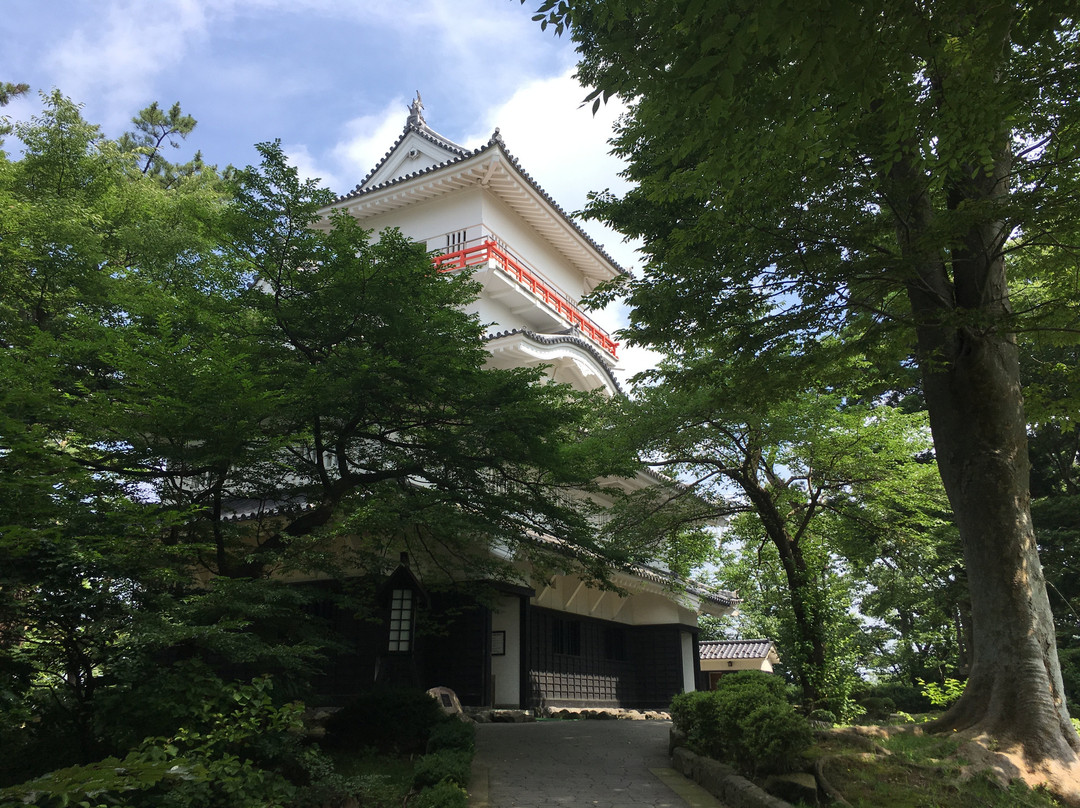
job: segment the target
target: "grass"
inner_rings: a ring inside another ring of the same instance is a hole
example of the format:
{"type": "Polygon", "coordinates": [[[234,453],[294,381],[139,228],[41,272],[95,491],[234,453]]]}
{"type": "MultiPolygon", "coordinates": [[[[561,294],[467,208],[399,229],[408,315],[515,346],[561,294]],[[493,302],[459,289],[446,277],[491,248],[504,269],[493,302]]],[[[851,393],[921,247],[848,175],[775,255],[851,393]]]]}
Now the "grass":
{"type": "Polygon", "coordinates": [[[1031,790],[1017,783],[1005,790],[984,773],[966,778],[962,776],[963,760],[955,755],[961,743],[953,738],[904,732],[895,732],[872,739],[878,751],[871,751],[866,739],[853,738],[840,733],[819,737],[809,756],[817,760],[829,784],[855,808],[973,808],[1054,808],[1060,805],[1044,792],[1031,790]]]}
{"type": "Polygon", "coordinates": [[[359,803],[366,808],[400,808],[411,788],[413,774],[414,760],[409,757],[378,753],[370,748],[359,752],[335,752],[331,754],[337,774],[358,780],[361,785],[359,803]]]}

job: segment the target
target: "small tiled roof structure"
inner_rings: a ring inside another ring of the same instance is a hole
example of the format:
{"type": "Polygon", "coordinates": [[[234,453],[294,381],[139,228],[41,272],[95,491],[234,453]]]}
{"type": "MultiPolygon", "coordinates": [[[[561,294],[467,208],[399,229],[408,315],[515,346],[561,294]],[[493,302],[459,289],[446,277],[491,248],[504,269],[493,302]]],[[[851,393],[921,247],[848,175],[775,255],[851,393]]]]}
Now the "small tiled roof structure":
{"type": "Polygon", "coordinates": [[[762,659],[767,657],[771,650],[775,656],[774,644],[769,640],[762,639],[744,640],[704,641],[699,642],[701,659],[762,659]]]}

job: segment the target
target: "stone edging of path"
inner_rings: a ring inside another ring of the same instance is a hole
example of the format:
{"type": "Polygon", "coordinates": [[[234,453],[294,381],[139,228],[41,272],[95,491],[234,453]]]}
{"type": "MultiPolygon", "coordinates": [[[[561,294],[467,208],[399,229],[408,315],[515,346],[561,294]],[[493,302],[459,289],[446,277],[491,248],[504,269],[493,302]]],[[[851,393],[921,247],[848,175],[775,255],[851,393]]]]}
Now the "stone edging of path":
{"type": "Polygon", "coordinates": [[[676,746],[670,750],[673,768],[684,776],[696,782],[730,808],[792,808],[791,804],[771,795],[739,774],[731,767],[712,759],[696,755],[685,747],[676,746]]]}

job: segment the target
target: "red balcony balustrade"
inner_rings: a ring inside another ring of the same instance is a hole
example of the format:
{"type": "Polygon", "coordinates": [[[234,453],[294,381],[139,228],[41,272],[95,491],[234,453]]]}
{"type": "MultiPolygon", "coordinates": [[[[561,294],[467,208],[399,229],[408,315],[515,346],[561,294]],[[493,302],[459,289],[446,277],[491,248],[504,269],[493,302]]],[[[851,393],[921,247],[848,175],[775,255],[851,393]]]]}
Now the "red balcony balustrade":
{"type": "Polygon", "coordinates": [[[506,273],[535,297],[554,309],[564,319],[591,341],[613,357],[617,356],[618,343],[612,340],[607,333],[580,311],[570,300],[542,278],[511,256],[494,241],[486,240],[481,243],[434,257],[432,262],[439,271],[448,272],[493,261],[498,268],[506,273]]]}

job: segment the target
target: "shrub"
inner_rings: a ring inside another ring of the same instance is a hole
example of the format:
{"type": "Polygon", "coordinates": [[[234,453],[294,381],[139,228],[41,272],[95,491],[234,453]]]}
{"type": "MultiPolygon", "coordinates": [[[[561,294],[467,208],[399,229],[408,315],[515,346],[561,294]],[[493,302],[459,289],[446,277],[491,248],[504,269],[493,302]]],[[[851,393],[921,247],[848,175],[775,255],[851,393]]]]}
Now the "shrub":
{"type": "Polygon", "coordinates": [[[433,727],[428,739],[426,752],[430,753],[444,749],[456,749],[471,752],[475,751],[475,727],[473,723],[455,718],[448,718],[433,727]]]}
{"type": "Polygon", "coordinates": [[[422,790],[416,798],[410,802],[411,808],[468,808],[468,797],[466,792],[463,788],[448,781],[441,781],[433,786],[422,790]]]}
{"type": "Polygon", "coordinates": [[[674,697],[670,710],[674,727],[687,735],[688,741],[692,747],[702,749],[703,743],[702,728],[715,721],[716,700],[713,693],[708,691],[692,691],[679,694],[674,697]]]}
{"type": "Polygon", "coordinates": [[[886,682],[872,685],[859,695],[858,701],[868,697],[879,697],[893,700],[894,709],[910,713],[920,713],[929,711],[933,707],[921,689],[917,687],[897,682],[886,682]]]}
{"type": "Polygon", "coordinates": [[[332,758],[315,746],[307,746],[299,762],[303,769],[303,779],[306,783],[299,791],[289,808],[322,808],[352,804],[358,804],[368,808],[399,808],[408,784],[400,782],[385,774],[343,774],[332,758]]]}
{"type": "Polygon", "coordinates": [[[796,766],[798,756],[809,747],[811,738],[809,723],[797,714],[786,699],[784,682],[778,677],[757,671],[746,671],[722,677],[715,691],[686,693],[676,696],[671,708],[673,721],[676,727],[686,733],[689,745],[701,754],[733,764],[745,773],[753,775],[786,771],[796,766]]]}
{"type": "Polygon", "coordinates": [[[808,720],[831,724],[837,724],[837,718],[835,714],[828,710],[820,709],[815,709],[807,716],[808,720]]]}
{"type": "Polygon", "coordinates": [[[431,730],[445,718],[441,708],[436,701],[421,690],[402,688],[378,688],[363,694],[326,721],[325,745],[331,748],[358,750],[367,747],[404,753],[412,753],[424,750],[431,730]]]}
{"type": "Polygon", "coordinates": [[[799,757],[811,744],[812,734],[808,723],[787,702],[772,702],[763,704],[750,712],[739,723],[742,734],[733,745],[734,764],[743,771],[755,774],[786,772],[798,767],[799,757]]]}
{"type": "Polygon", "coordinates": [[[0,790],[0,805],[122,805],[128,808],[230,808],[234,806],[294,804],[300,788],[283,775],[282,770],[298,766],[302,752],[300,738],[302,705],[275,706],[271,697],[272,681],[266,677],[244,684],[229,685],[231,707],[224,709],[208,704],[171,738],[148,738],[123,759],[112,757],[95,763],[58,770],[21,785],[0,790]]]}
{"type": "Polygon", "coordinates": [[[879,721],[887,719],[895,711],[896,707],[895,703],[889,698],[877,696],[869,696],[860,699],[859,703],[863,708],[865,712],[865,718],[870,721],[879,721]]]}
{"type": "Polygon", "coordinates": [[[413,778],[413,787],[417,789],[434,786],[444,780],[448,780],[464,788],[469,784],[472,755],[470,751],[445,749],[419,757],[414,767],[413,778]]]}

